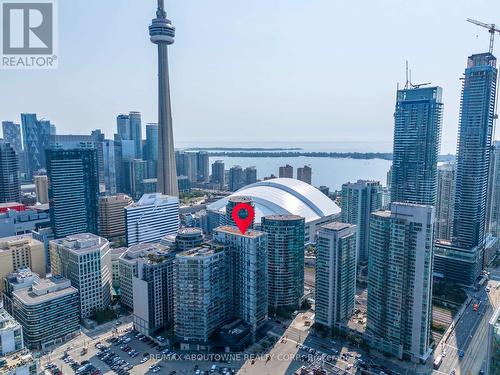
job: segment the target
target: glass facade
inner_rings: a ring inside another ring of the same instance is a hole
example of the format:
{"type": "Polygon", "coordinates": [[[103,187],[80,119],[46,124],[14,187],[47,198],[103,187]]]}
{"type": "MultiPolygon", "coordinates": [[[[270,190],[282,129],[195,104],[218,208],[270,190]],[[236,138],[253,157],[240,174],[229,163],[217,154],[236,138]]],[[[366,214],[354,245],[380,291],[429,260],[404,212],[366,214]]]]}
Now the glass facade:
{"type": "Polygon", "coordinates": [[[370,255],[368,266],[367,334],[372,345],[399,358],[404,358],[416,361],[425,361],[431,353],[430,342],[432,285],[434,208],[429,206],[401,203],[391,203],[391,211],[379,211],[372,214],[370,233],[370,255]]]}
{"type": "Polygon", "coordinates": [[[50,183],[49,195],[51,202],[51,222],[56,238],[61,238],[69,235],[88,232],[95,234],[99,233],[99,187],[97,153],[95,148],[65,149],[47,149],[47,170],[50,183]]]}
{"type": "Polygon", "coordinates": [[[379,181],[369,181],[359,180],[355,183],[346,183],[342,185],[341,215],[341,221],[345,223],[355,224],[357,227],[357,258],[359,262],[367,263],[369,254],[369,230],[370,214],[382,208],[382,187],[379,181]]]}
{"type": "Polygon", "coordinates": [[[268,301],[269,307],[275,310],[282,308],[295,310],[299,308],[304,291],[304,230],[305,222],[304,218],[294,215],[275,215],[262,218],[262,231],[268,234],[268,301]]]}
{"type": "Polygon", "coordinates": [[[443,108],[442,97],[442,87],[426,87],[406,89],[397,91],[396,107],[394,117],[395,121],[394,132],[393,156],[391,190],[391,201],[435,205],[437,189],[437,166],[440,144],[443,108]]]}

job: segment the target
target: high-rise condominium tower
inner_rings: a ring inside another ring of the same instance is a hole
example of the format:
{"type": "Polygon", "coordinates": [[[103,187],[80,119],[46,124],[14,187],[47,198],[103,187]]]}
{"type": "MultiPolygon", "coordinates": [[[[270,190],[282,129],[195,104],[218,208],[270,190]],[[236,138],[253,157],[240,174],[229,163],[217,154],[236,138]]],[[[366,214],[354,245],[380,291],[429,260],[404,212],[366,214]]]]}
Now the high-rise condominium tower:
{"type": "Polygon", "coordinates": [[[346,323],[351,317],[355,308],[356,276],[356,225],[334,222],[322,226],[319,231],[317,243],[316,266],[316,319],[316,323],[330,330],[334,329],[337,323],[341,322],[346,323]]]}
{"type": "Polygon", "coordinates": [[[430,345],[430,331],[432,304],[433,244],[434,206],[395,202],[391,204],[391,211],[378,211],[372,214],[370,226],[370,250],[368,277],[367,323],[367,339],[371,346],[400,358],[406,358],[415,361],[425,361],[432,352],[430,345]]]}
{"type": "Polygon", "coordinates": [[[95,148],[82,148],[78,149],[47,149],[47,170],[49,181],[49,196],[51,204],[51,222],[56,239],[79,233],[88,232],[96,234],[99,229],[99,187],[97,154],[95,148]]]}
{"type": "Polygon", "coordinates": [[[280,308],[296,310],[300,307],[300,303],[304,293],[304,230],[305,222],[304,218],[296,215],[271,215],[262,218],[262,230],[268,234],[268,303],[275,313],[280,308]]]}
{"type": "Polygon", "coordinates": [[[170,20],[167,19],[163,0],[158,0],[158,7],[156,13],[156,18],[152,20],[152,24],[149,27],[150,41],[158,45],[158,119],[158,181],[158,189],[160,193],[172,196],[178,196],[178,189],[174,150],[171,105],[169,87],[168,60],[168,53],[167,46],[174,43],[175,29],[170,20]]]}
{"type": "Polygon", "coordinates": [[[13,202],[18,202],[20,198],[19,170],[18,157],[13,147],[8,143],[0,139],[0,203],[13,202]]]}
{"type": "Polygon", "coordinates": [[[357,258],[359,262],[367,262],[369,254],[369,226],[371,213],[382,208],[382,187],[379,181],[375,181],[359,180],[355,183],[346,183],[342,185],[342,197],[341,204],[342,222],[357,225],[357,239],[356,243],[357,249],[357,258]]]}
{"type": "Polygon", "coordinates": [[[435,205],[437,189],[437,162],[440,145],[443,106],[442,99],[442,87],[426,87],[424,88],[414,88],[398,90],[397,95],[395,114],[391,192],[391,201],[435,205]]]}
{"type": "Polygon", "coordinates": [[[488,184],[493,131],[493,124],[495,112],[495,102],[497,75],[496,59],[491,53],[483,53],[469,56],[463,82],[456,165],[456,179],[454,209],[453,232],[451,242],[437,244],[435,256],[435,271],[449,280],[468,285],[472,285],[482,269],[485,236],[488,184]]]}

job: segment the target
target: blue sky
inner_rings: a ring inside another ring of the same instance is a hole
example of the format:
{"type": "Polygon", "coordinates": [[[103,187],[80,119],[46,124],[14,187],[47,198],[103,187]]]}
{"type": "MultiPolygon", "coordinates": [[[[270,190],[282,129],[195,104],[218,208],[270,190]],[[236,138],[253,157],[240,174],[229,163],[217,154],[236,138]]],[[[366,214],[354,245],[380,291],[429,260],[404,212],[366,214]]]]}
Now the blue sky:
{"type": "MultiPolygon", "coordinates": [[[[176,42],[170,49],[171,90],[176,143],[262,141],[391,142],[396,82],[404,83],[405,60],[409,60],[415,82],[430,82],[443,87],[445,104],[442,152],[455,152],[461,76],[464,71],[467,55],[487,50],[489,35],[486,30],[465,22],[467,17],[500,24],[500,0],[425,0],[417,1],[383,0],[376,1],[310,0],[166,0],[167,11],[177,30],[176,42]]],[[[156,48],[149,42],[147,28],[155,12],[156,0],[59,0],[59,68],[54,71],[0,71],[0,119],[20,121],[20,112],[34,112],[53,121],[60,133],[89,133],[91,129],[102,128],[109,138],[116,131],[115,118],[118,113],[136,110],[143,112],[143,122],[156,122],[156,48]]],[[[500,56],[500,36],[495,49],[500,56]]]]}

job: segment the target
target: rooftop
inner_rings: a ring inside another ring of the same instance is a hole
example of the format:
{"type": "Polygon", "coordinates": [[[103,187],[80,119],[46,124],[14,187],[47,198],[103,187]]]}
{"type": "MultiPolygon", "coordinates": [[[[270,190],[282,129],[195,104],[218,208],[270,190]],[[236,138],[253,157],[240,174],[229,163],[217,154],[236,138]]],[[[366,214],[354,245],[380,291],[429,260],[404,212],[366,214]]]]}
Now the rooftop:
{"type": "Polygon", "coordinates": [[[333,223],[328,223],[324,225],[321,226],[321,229],[333,230],[337,231],[348,228],[355,227],[355,225],[347,223],[337,222],[331,222],[333,223]]]}
{"type": "Polygon", "coordinates": [[[27,350],[23,350],[16,352],[12,353],[2,358],[5,360],[3,366],[0,366],[0,373],[16,373],[16,371],[11,372],[12,370],[20,367],[29,366],[35,361],[31,353],[27,350]]]}
{"type": "Polygon", "coordinates": [[[8,331],[20,326],[18,322],[5,310],[2,308],[0,308],[0,331],[8,331]]]}
{"type": "Polygon", "coordinates": [[[14,291],[13,295],[25,304],[28,305],[37,305],[51,300],[56,299],[72,294],[78,293],[77,289],[71,286],[71,282],[67,279],[59,276],[53,276],[55,277],[39,279],[34,282],[31,288],[26,288],[14,291]]]}
{"type": "Polygon", "coordinates": [[[243,237],[252,238],[256,238],[266,234],[264,232],[252,229],[248,229],[245,233],[241,233],[241,232],[238,227],[230,226],[226,226],[220,226],[213,230],[217,232],[222,232],[243,237]]]}
{"type": "Polygon", "coordinates": [[[120,256],[120,260],[129,263],[135,263],[140,260],[143,261],[151,261],[152,263],[156,263],[162,261],[162,257],[164,258],[172,254],[172,249],[166,246],[156,243],[144,243],[142,244],[137,244],[130,247],[120,256]]]}
{"type": "Polygon", "coordinates": [[[182,252],[176,255],[176,257],[203,257],[212,255],[220,252],[224,250],[224,246],[220,245],[208,244],[204,244],[204,245],[188,250],[182,252]]]}
{"type": "Polygon", "coordinates": [[[90,251],[94,251],[108,244],[108,240],[104,238],[91,233],[82,233],[68,236],[60,239],[49,241],[70,250],[76,253],[80,253],[90,251]]]}
{"type": "Polygon", "coordinates": [[[44,246],[40,241],[33,239],[31,234],[24,234],[15,236],[0,238],[0,251],[9,251],[12,247],[16,247],[24,245],[37,245],[44,246]]]}
{"type": "Polygon", "coordinates": [[[154,205],[158,205],[168,203],[178,203],[179,201],[178,197],[170,196],[159,193],[149,193],[143,195],[137,202],[133,203],[126,207],[126,209],[129,209],[141,207],[154,205]]]}

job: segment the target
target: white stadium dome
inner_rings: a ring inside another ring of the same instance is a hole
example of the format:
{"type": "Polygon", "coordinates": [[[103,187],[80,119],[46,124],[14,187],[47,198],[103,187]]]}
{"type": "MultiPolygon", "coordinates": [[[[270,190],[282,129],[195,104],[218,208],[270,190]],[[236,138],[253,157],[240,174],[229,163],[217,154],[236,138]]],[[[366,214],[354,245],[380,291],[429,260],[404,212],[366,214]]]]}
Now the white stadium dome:
{"type": "Polygon", "coordinates": [[[290,214],[304,217],[309,234],[305,236],[312,239],[318,226],[327,222],[332,221],[340,215],[340,207],[320,191],[313,186],[299,180],[287,178],[276,178],[248,185],[230,195],[211,204],[207,208],[208,211],[214,211],[225,212],[227,202],[230,197],[241,196],[250,197],[254,204],[255,208],[255,220],[256,224],[260,223],[262,217],[270,215],[285,215],[290,214]]]}

